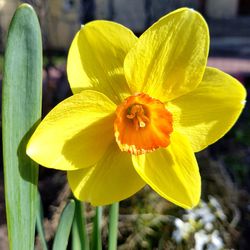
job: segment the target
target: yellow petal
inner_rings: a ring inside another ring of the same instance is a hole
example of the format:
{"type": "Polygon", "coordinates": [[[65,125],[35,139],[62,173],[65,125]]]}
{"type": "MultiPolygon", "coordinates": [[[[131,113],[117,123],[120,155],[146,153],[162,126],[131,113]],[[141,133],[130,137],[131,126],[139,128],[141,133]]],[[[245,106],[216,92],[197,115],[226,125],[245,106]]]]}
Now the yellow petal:
{"type": "Polygon", "coordinates": [[[68,178],[69,184],[74,194],[77,199],[90,202],[93,205],[105,205],[125,199],[129,197],[135,193],[142,188],[145,184],[135,170],[134,170],[130,154],[123,152],[122,153],[114,141],[110,146],[101,160],[93,167],[83,169],[75,171],[68,171],[68,178]]]}
{"type": "Polygon", "coordinates": [[[199,151],[218,140],[220,138],[232,127],[238,118],[245,104],[246,92],[242,84],[232,77],[214,68],[207,68],[205,72],[204,77],[200,85],[194,91],[189,93],[186,95],[176,99],[167,104],[168,110],[172,113],[174,130],[180,131],[180,132],[188,137],[195,152],[199,151]]]}
{"type": "Polygon", "coordinates": [[[87,167],[94,164],[102,157],[111,141],[114,139],[113,130],[114,113],[116,105],[109,100],[104,94],[95,91],[86,90],[65,100],[55,107],[45,118],[40,124],[32,136],[27,146],[27,154],[34,160],[45,167],[66,170],[72,170],[87,167]]]}
{"type": "Polygon", "coordinates": [[[68,77],[72,91],[77,93],[84,89],[93,89],[103,93],[116,103],[119,103],[126,96],[130,94],[130,92],[124,76],[123,65],[124,59],[127,53],[136,42],[137,38],[130,30],[123,26],[113,22],[105,21],[93,21],[83,26],[80,31],[76,34],[69,51],[67,66],[68,77]]]}
{"type": "Polygon", "coordinates": [[[136,45],[129,52],[125,59],[124,67],[125,75],[132,92],[144,92],[155,98],[165,101],[173,99],[195,89],[200,82],[202,78],[207,60],[209,43],[209,35],[207,25],[201,15],[192,9],[182,8],[167,15],[162,18],[146,31],[139,39],[136,45]]]}
{"type": "Polygon", "coordinates": [[[149,185],[159,194],[168,200],[184,208],[190,208],[198,204],[200,198],[201,186],[200,176],[198,166],[190,144],[186,138],[177,133],[173,133],[171,136],[171,144],[165,149],[159,149],[152,153],[132,157],[135,169],[145,182],[149,185]]]}

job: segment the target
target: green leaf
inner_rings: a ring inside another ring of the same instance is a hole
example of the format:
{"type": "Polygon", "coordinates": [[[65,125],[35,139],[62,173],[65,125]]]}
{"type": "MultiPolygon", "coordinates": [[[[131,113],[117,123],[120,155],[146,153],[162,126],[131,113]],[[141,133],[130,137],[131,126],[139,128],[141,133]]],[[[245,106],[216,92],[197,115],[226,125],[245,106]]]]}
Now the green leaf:
{"type": "Polygon", "coordinates": [[[75,208],[75,204],[74,200],[71,200],[65,207],[62,213],[60,220],[55,237],[53,244],[53,250],[65,250],[67,249],[68,241],[70,233],[73,220],[74,216],[75,208]]]}
{"type": "Polygon", "coordinates": [[[86,227],[85,208],[84,203],[76,199],[75,200],[75,205],[76,203],[75,212],[72,228],[72,244],[71,249],[74,250],[80,250],[84,249],[85,250],[89,250],[89,241],[86,227]]]}
{"type": "Polygon", "coordinates": [[[26,154],[26,145],[29,138],[40,119],[41,113],[42,66],[42,47],[40,27],[37,17],[32,7],[26,4],[22,4],[16,11],[10,25],[6,47],[5,57],[3,87],[2,102],[2,122],[3,144],[4,177],[5,187],[5,195],[7,216],[8,232],[10,249],[27,250],[34,250],[34,239],[37,205],[37,191],[38,165],[31,160],[26,154]]]}
{"type": "Polygon", "coordinates": [[[37,207],[38,207],[37,211],[37,215],[36,226],[40,241],[42,249],[44,250],[48,250],[47,244],[45,238],[43,224],[44,217],[43,212],[42,203],[41,198],[39,193],[38,192],[38,197],[37,201],[38,201],[37,207]]]}

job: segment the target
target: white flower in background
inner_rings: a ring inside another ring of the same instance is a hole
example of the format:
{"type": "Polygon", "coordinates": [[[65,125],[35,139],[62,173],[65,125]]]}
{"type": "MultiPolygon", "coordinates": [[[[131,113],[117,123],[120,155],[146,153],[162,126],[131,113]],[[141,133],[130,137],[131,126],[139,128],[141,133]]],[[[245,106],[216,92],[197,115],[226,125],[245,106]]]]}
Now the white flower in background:
{"type": "Polygon", "coordinates": [[[209,202],[207,203],[203,201],[200,202],[199,206],[191,210],[186,211],[186,214],[183,215],[181,219],[177,218],[174,220],[174,224],[175,228],[173,229],[172,237],[178,245],[183,241],[188,241],[193,234],[194,238],[194,246],[193,250],[221,250],[224,246],[224,241],[216,227],[218,227],[218,219],[222,220],[226,220],[226,216],[218,200],[211,196],[209,198],[209,202]]]}
{"type": "Polygon", "coordinates": [[[213,231],[213,232],[211,236],[211,240],[208,246],[207,250],[215,250],[222,249],[224,245],[222,238],[221,238],[218,230],[217,230],[213,231]]]}
{"type": "Polygon", "coordinates": [[[194,236],[195,240],[195,250],[205,250],[203,249],[212,250],[219,250],[223,248],[224,244],[222,239],[220,236],[218,231],[216,229],[210,236],[205,230],[201,230],[197,232],[196,232],[194,236]]]}
{"type": "Polygon", "coordinates": [[[214,222],[216,218],[215,216],[212,212],[210,208],[205,202],[201,201],[198,207],[197,207],[193,209],[188,211],[186,215],[182,216],[188,221],[198,221],[203,225],[214,222]]]}
{"type": "Polygon", "coordinates": [[[209,237],[205,231],[206,230],[201,230],[199,231],[194,234],[195,244],[195,250],[203,250],[208,242],[209,241],[209,237]]]}
{"type": "Polygon", "coordinates": [[[192,223],[185,222],[180,219],[176,218],[174,222],[175,227],[176,227],[174,231],[173,230],[172,238],[178,243],[180,243],[183,239],[187,240],[192,232],[194,231],[194,227],[190,224],[192,223]]]}
{"type": "Polygon", "coordinates": [[[204,229],[207,231],[212,231],[214,228],[213,224],[209,222],[210,223],[206,223],[204,226],[204,229]]]}
{"type": "Polygon", "coordinates": [[[216,210],[215,215],[222,220],[225,220],[226,219],[226,215],[224,213],[222,208],[220,204],[213,196],[209,196],[209,202],[212,207],[216,210]]]}

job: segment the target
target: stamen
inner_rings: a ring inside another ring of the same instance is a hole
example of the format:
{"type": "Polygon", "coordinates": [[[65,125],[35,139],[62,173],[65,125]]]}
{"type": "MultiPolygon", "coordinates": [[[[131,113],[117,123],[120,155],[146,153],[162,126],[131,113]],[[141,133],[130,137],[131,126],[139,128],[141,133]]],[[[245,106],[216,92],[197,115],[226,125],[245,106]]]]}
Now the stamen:
{"type": "Polygon", "coordinates": [[[116,118],[114,122],[114,129],[116,141],[121,150],[130,153],[134,155],[138,155],[153,151],[161,147],[167,147],[170,143],[170,135],[173,131],[172,120],[172,116],[163,103],[156,99],[144,93],[138,93],[125,99],[117,108],[116,113],[116,118]]]}
{"type": "Polygon", "coordinates": [[[129,119],[133,120],[133,124],[135,125],[136,130],[138,130],[140,128],[145,128],[147,123],[149,122],[149,118],[145,115],[145,112],[143,106],[140,104],[133,104],[132,106],[128,108],[128,113],[126,117],[129,119]]]}
{"type": "Polygon", "coordinates": [[[142,120],[141,122],[140,120],[139,125],[142,129],[143,128],[146,126],[146,122],[145,124],[142,120]]]}

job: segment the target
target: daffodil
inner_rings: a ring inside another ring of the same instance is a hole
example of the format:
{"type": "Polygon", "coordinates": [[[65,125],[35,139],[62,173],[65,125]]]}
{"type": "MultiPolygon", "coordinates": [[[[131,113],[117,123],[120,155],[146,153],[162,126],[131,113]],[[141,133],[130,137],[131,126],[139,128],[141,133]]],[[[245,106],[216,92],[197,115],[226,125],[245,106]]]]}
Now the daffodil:
{"type": "Polygon", "coordinates": [[[194,153],[200,151],[220,138],[233,126],[243,108],[246,95],[244,87],[234,78],[214,68],[206,67],[209,47],[209,34],[207,24],[199,13],[191,9],[182,8],[168,14],[155,23],[138,38],[127,28],[114,22],[106,21],[94,21],[84,25],[76,35],[69,50],[67,69],[69,83],[74,94],[55,107],[38,126],[27,146],[27,155],[43,166],[67,171],[68,181],[75,197],[81,200],[90,202],[94,205],[104,205],[119,201],[131,196],[147,184],[164,198],[184,208],[194,207],[199,201],[201,190],[200,174],[194,153]]]}

